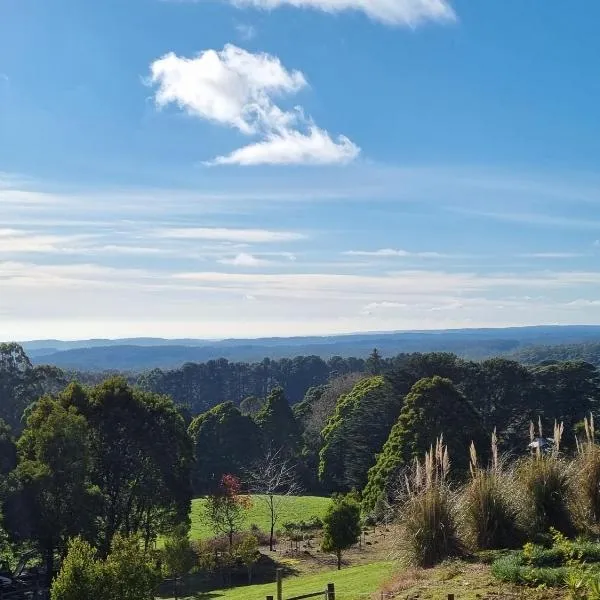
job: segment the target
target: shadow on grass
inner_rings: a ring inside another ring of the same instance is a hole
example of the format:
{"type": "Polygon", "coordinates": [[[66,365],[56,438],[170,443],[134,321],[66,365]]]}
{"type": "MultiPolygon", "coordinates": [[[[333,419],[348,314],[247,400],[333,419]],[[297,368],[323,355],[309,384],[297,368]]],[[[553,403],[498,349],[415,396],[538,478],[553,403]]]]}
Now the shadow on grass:
{"type": "MultiPolygon", "coordinates": [[[[227,589],[255,586],[263,584],[274,583],[276,579],[276,569],[281,567],[284,577],[298,575],[299,571],[289,564],[284,563],[279,564],[272,557],[263,554],[254,569],[251,583],[248,582],[247,571],[238,569],[228,572],[221,572],[210,577],[203,574],[189,575],[182,580],[178,588],[178,600],[214,600],[225,597],[227,589]]],[[[165,600],[174,598],[174,591],[172,582],[167,582],[159,587],[156,599],[165,600]]]]}

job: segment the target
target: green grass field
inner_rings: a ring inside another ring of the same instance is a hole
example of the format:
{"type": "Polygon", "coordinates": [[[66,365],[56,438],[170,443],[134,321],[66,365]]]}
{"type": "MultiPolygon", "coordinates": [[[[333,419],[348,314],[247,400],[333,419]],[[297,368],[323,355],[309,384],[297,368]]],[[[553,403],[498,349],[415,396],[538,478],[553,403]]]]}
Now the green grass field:
{"type": "MultiPolygon", "coordinates": [[[[291,596],[314,592],[326,589],[327,583],[334,582],[336,590],[336,598],[340,600],[365,600],[382,585],[392,574],[394,570],[394,562],[377,562],[368,565],[346,568],[339,571],[331,571],[310,575],[286,578],[283,583],[284,598],[291,596]]],[[[267,595],[276,595],[276,588],[274,583],[269,584],[239,587],[226,590],[216,590],[193,597],[199,600],[264,600],[267,595]]]]}
{"type": "MultiPolygon", "coordinates": [[[[330,502],[329,498],[306,496],[280,498],[279,510],[280,516],[275,527],[280,529],[285,522],[309,521],[313,517],[323,517],[330,502]]],[[[209,525],[204,522],[203,513],[204,499],[196,499],[192,501],[191,520],[191,530],[190,535],[191,539],[204,539],[212,537],[214,534],[209,525]]],[[[256,524],[261,530],[268,532],[270,528],[270,518],[267,506],[260,496],[254,496],[252,505],[247,514],[245,528],[250,529],[251,524],[256,524]]]]}

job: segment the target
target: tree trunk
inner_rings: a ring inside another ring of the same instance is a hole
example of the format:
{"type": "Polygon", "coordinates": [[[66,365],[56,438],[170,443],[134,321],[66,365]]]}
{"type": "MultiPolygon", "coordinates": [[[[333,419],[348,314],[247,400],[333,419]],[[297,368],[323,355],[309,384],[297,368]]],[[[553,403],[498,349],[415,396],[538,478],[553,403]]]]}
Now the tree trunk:
{"type": "Polygon", "coordinates": [[[341,562],[342,554],[341,550],[338,550],[337,553],[337,569],[340,570],[341,570],[341,562]]]}
{"type": "Polygon", "coordinates": [[[46,583],[49,590],[52,585],[53,576],[54,560],[54,553],[53,548],[47,548],[45,555],[46,577],[46,583]]]}
{"type": "Polygon", "coordinates": [[[270,551],[273,552],[274,526],[275,528],[275,517],[274,500],[272,494],[269,498],[271,518],[270,537],[270,551]]]}

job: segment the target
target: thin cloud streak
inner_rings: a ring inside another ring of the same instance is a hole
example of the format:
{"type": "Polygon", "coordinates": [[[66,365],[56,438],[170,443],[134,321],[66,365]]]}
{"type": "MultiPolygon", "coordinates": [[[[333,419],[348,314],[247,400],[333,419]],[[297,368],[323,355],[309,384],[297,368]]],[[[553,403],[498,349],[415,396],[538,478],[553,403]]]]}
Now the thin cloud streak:
{"type": "Polygon", "coordinates": [[[308,239],[305,234],[297,232],[264,230],[260,229],[244,229],[196,227],[198,228],[174,228],[158,230],[153,233],[154,237],[184,240],[204,240],[243,243],[267,243],[290,242],[308,239]]]}

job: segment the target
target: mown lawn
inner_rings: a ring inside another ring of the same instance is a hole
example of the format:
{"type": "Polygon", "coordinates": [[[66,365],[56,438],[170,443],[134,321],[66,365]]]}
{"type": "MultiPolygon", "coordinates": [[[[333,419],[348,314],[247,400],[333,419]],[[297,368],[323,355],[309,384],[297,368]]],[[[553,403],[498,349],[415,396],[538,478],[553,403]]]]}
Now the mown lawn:
{"type": "MultiPolygon", "coordinates": [[[[280,498],[279,511],[280,515],[277,522],[276,528],[281,528],[285,522],[309,521],[313,517],[323,517],[330,502],[329,498],[309,496],[280,498]]],[[[205,539],[214,536],[214,532],[204,520],[203,511],[205,500],[201,498],[193,500],[191,514],[191,530],[190,535],[191,539],[205,539]]],[[[256,524],[261,530],[268,532],[270,528],[270,518],[267,505],[260,496],[254,496],[252,506],[248,511],[245,524],[245,529],[250,529],[251,525],[256,524]]]]}
{"type": "MultiPolygon", "coordinates": [[[[347,568],[338,571],[329,571],[311,575],[285,578],[283,584],[284,598],[286,597],[324,590],[329,582],[335,583],[336,597],[340,600],[363,600],[378,589],[393,573],[395,567],[393,562],[378,562],[367,565],[347,568]]],[[[223,590],[216,590],[190,597],[189,600],[195,599],[200,600],[264,600],[267,595],[276,595],[276,588],[274,583],[261,585],[247,586],[223,590]]]]}

